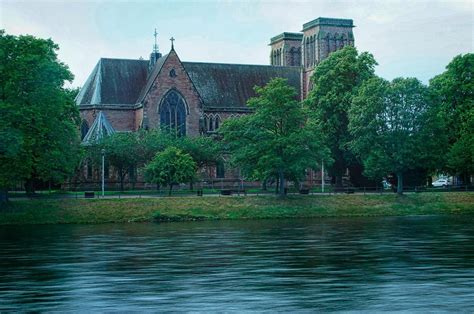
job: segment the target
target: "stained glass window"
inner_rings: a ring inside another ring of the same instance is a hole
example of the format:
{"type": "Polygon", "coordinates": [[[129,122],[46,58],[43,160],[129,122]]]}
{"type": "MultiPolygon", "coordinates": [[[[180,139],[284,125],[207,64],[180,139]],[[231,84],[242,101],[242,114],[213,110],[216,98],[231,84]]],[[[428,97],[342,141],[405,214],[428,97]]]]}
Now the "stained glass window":
{"type": "Polygon", "coordinates": [[[175,91],[170,91],[166,96],[161,105],[160,110],[160,124],[162,129],[167,130],[174,132],[179,136],[186,136],[186,108],[185,103],[182,97],[175,91]]]}

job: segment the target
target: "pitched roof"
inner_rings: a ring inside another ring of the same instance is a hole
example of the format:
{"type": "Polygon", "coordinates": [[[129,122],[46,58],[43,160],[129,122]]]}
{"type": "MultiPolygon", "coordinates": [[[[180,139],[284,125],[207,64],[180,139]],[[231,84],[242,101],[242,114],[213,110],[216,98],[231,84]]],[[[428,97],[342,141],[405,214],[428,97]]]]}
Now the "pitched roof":
{"type": "Polygon", "coordinates": [[[211,108],[226,108],[241,109],[246,108],[246,103],[249,98],[256,96],[254,90],[254,86],[262,86],[269,82],[272,78],[280,77],[288,79],[289,85],[294,87],[300,93],[300,67],[294,67],[255,65],[228,64],[212,63],[183,62],[185,68],[194,84],[204,103],[204,107],[211,108]]]}
{"type": "MultiPolygon", "coordinates": [[[[287,78],[290,85],[300,92],[300,67],[295,67],[210,63],[188,62],[181,62],[202,99],[204,107],[211,109],[236,109],[241,110],[246,108],[246,103],[249,98],[255,96],[254,87],[266,85],[272,78],[280,77],[287,78]]],[[[132,105],[141,103],[156,79],[167,59],[168,54],[158,59],[150,75],[148,75],[148,61],[144,60],[109,59],[101,58],[76,98],[76,102],[79,106],[100,105],[108,105],[127,108],[132,105]]]]}
{"type": "Polygon", "coordinates": [[[97,64],[85,84],[76,98],[76,105],[83,105],[112,104],[135,104],[141,90],[147,81],[148,69],[148,60],[142,60],[114,59],[101,58],[97,64]]]}
{"type": "Polygon", "coordinates": [[[105,137],[113,134],[116,132],[105,116],[102,111],[100,111],[87,133],[82,141],[82,145],[90,145],[95,143],[105,137]]]}

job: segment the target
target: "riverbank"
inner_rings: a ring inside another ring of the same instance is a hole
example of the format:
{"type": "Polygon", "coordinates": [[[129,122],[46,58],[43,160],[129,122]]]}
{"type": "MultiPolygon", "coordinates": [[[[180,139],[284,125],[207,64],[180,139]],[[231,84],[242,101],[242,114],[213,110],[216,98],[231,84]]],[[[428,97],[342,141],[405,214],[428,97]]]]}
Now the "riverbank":
{"type": "Polygon", "coordinates": [[[451,193],[427,193],[411,194],[400,197],[394,194],[376,195],[339,195],[291,196],[282,200],[273,196],[251,197],[178,197],[130,199],[97,199],[27,200],[18,200],[10,203],[9,208],[0,211],[0,225],[15,224],[110,223],[137,222],[233,219],[301,218],[326,217],[375,216],[465,214],[474,215],[474,192],[453,192],[451,193]]]}

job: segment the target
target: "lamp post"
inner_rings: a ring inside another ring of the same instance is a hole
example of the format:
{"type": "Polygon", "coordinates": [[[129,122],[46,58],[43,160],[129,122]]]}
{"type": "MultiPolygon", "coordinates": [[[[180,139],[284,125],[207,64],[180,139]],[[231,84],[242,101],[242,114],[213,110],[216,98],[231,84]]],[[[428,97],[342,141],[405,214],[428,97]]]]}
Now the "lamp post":
{"type": "Polygon", "coordinates": [[[102,197],[104,197],[105,185],[105,149],[103,149],[101,150],[102,156],[102,197]]]}
{"type": "Polygon", "coordinates": [[[321,173],[322,183],[321,190],[322,188],[322,193],[324,193],[325,183],[324,165],[324,161],[322,161],[322,164],[321,169],[322,167],[321,173]]]}

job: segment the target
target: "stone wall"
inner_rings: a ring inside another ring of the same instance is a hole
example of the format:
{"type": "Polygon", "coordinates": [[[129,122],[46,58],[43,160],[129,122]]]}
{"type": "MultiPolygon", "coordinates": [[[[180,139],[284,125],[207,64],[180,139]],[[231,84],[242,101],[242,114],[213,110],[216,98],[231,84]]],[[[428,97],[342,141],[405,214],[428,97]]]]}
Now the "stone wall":
{"type": "Polygon", "coordinates": [[[89,128],[90,128],[99,112],[102,111],[107,119],[111,124],[113,128],[117,131],[134,131],[138,129],[135,122],[135,109],[111,109],[112,106],[96,106],[92,108],[80,108],[80,113],[81,119],[86,121],[89,128]]]}
{"type": "Polygon", "coordinates": [[[188,112],[186,116],[186,134],[189,136],[197,136],[200,134],[199,129],[199,122],[202,115],[202,102],[193,84],[185,70],[175,51],[171,50],[161,69],[150,88],[146,93],[143,103],[143,119],[146,121],[149,128],[160,128],[159,106],[162,99],[171,89],[175,89],[184,99],[188,108],[188,112]],[[173,74],[170,73],[174,70],[173,74]]]}

